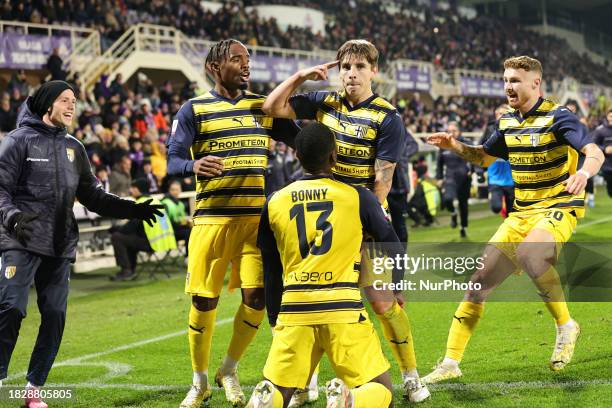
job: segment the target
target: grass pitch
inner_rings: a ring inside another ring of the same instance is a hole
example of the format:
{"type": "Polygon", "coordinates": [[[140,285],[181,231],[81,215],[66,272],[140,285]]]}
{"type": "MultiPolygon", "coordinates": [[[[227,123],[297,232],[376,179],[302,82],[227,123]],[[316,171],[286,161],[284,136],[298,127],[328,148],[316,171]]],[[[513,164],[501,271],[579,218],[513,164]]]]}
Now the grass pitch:
{"type": "MultiPolygon", "coordinates": [[[[48,387],[58,386],[72,389],[73,399],[46,399],[52,407],[178,407],[192,379],[186,331],[189,300],[183,293],[183,269],[177,268],[172,278],[150,281],[144,276],[136,282],[119,284],[108,282],[109,270],[73,277],[64,339],[55,365],[48,380],[48,387]]],[[[570,304],[570,310],[583,329],[572,363],[562,373],[553,373],[547,368],[555,337],[554,324],[541,302],[490,302],[486,307],[484,316],[469,345],[462,366],[463,378],[430,387],[433,396],[421,407],[610,407],[612,402],[612,303],[579,302],[570,304]]],[[[420,373],[425,375],[443,354],[449,326],[460,295],[445,302],[408,302],[407,309],[412,324],[420,373]]],[[[23,323],[18,343],[13,355],[8,378],[0,395],[0,407],[20,407],[23,401],[7,399],[10,386],[24,386],[24,375],[40,321],[32,291],[27,317],[23,323]]],[[[586,218],[580,221],[573,241],[612,242],[612,200],[599,193],[596,208],[588,210],[586,218]]],[[[238,291],[231,294],[224,291],[219,305],[209,373],[212,378],[225,353],[231,334],[233,315],[241,299],[238,291]]],[[[265,321],[239,368],[240,378],[247,394],[259,380],[271,341],[270,331],[265,321]]],[[[501,222],[501,217],[490,214],[483,204],[470,207],[473,214],[469,230],[469,240],[485,243],[501,222]]],[[[459,242],[458,232],[448,227],[447,217],[442,216],[438,227],[410,230],[410,242],[459,242]]],[[[325,358],[321,365],[320,385],[335,376],[325,358]]],[[[210,406],[225,407],[223,390],[216,390],[210,406]]],[[[392,375],[395,384],[401,383],[398,368],[392,362],[392,375]]],[[[395,391],[396,406],[409,405],[401,399],[401,389],[395,391]]],[[[314,407],[325,407],[323,393],[314,407]]],[[[394,361],[384,340],[383,347],[389,360],[394,361]]],[[[512,285],[517,278],[511,277],[503,285],[512,285]]]]}

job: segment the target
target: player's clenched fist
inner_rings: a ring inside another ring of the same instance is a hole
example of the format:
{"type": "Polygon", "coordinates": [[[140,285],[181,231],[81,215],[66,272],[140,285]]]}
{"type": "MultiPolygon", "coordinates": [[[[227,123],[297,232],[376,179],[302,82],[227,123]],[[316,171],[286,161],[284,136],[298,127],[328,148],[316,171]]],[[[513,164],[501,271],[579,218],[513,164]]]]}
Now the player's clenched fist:
{"type": "Polygon", "coordinates": [[[445,132],[439,132],[431,135],[426,139],[427,143],[438,147],[444,149],[453,149],[455,145],[455,139],[449,134],[445,132]]]}
{"type": "Polygon", "coordinates": [[[193,170],[194,174],[201,176],[210,177],[221,176],[223,169],[223,158],[210,155],[208,155],[194,162],[193,170]]]}
{"type": "Polygon", "coordinates": [[[339,65],[339,61],[333,61],[302,70],[300,72],[300,77],[306,80],[323,81],[328,79],[328,70],[335,67],[339,65]]]}

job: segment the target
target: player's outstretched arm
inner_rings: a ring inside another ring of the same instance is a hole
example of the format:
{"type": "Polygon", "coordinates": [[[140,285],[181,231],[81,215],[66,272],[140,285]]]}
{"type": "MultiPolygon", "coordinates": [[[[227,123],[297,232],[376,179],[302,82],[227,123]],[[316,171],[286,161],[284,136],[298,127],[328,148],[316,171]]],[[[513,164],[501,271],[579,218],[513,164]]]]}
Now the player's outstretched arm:
{"type": "Polygon", "coordinates": [[[328,79],[328,70],[338,65],[338,61],[334,61],[298,71],[275,88],[267,97],[262,107],[265,114],[273,117],[295,119],[297,118],[296,113],[289,102],[289,98],[294,94],[298,87],[308,80],[321,81],[328,79]]]}
{"type": "Polygon", "coordinates": [[[427,143],[438,147],[442,149],[446,149],[451,150],[466,160],[480,167],[487,167],[495,161],[496,157],[490,155],[485,152],[482,145],[474,146],[468,145],[456,140],[449,134],[445,132],[441,132],[433,134],[427,138],[427,143]]]}
{"type": "Polygon", "coordinates": [[[87,209],[100,215],[114,218],[127,219],[139,219],[145,221],[149,226],[153,226],[158,216],[163,216],[162,210],[164,206],[160,204],[153,204],[152,199],[139,203],[129,200],[121,198],[113,194],[104,191],[92,175],[92,179],[81,179],[76,194],[77,198],[87,209]]]}
{"type": "Polygon", "coordinates": [[[163,215],[161,211],[164,205],[154,205],[149,201],[137,204],[130,200],[123,199],[113,194],[105,192],[92,173],[91,166],[84,148],[81,144],[77,157],[80,175],[76,193],[76,198],[89,210],[98,213],[99,215],[117,218],[134,218],[144,220],[150,225],[156,220],[156,216],[163,215]]]}

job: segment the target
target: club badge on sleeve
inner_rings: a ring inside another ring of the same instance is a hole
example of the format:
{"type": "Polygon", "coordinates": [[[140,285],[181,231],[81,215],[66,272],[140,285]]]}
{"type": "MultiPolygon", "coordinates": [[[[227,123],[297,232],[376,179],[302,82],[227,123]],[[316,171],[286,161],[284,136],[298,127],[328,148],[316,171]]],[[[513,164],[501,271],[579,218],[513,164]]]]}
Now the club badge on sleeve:
{"type": "Polygon", "coordinates": [[[5,270],[5,275],[6,279],[11,279],[16,273],[16,266],[7,266],[5,270]]]}
{"type": "Polygon", "coordinates": [[[75,157],[75,152],[73,148],[68,148],[66,149],[67,155],[67,157],[70,162],[73,162],[75,157]]]}

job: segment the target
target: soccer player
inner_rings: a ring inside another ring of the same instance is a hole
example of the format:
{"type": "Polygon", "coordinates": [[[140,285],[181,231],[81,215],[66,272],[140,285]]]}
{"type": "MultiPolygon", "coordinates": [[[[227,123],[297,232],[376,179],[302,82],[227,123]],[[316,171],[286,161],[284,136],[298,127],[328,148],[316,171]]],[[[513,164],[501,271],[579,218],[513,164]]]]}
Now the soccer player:
{"type": "Polygon", "coordinates": [[[238,40],[228,39],[219,42],[212,46],[206,58],[205,68],[215,81],[215,88],[185,103],[178,112],[172,126],[168,152],[168,174],[173,175],[196,175],[196,207],[189,244],[188,270],[185,291],[193,298],[189,316],[188,334],[193,370],[193,385],[180,406],[184,408],[197,407],[212,395],[208,380],[209,359],[217,305],[227,267],[233,264],[228,288],[242,288],[242,302],[235,316],[233,334],[225,359],[215,376],[215,382],[224,388],[227,400],[234,406],[244,405],[245,397],[241,389],[236,372],[238,362],[255,335],[264,315],[263,274],[261,256],[256,244],[257,229],[262,206],[265,201],[264,180],[270,136],[292,145],[297,128],[292,121],[273,119],[265,115],[261,109],[265,97],[246,91],[249,78],[249,52],[238,40]]]}
{"type": "MultiPolygon", "coordinates": [[[[372,81],[378,71],[378,52],[374,45],[365,40],[349,40],[338,49],[336,61],[298,71],[270,93],[263,106],[264,112],[274,117],[308,119],[313,119],[329,127],[335,133],[337,144],[337,162],[332,170],[336,179],[354,185],[363,186],[371,190],[382,205],[385,201],[391,187],[395,166],[408,135],[398,112],[390,103],[372,92],[372,81]],[[291,96],[307,80],[327,80],[329,69],[338,66],[343,89],[339,92],[320,91],[291,96]]],[[[399,292],[395,301],[380,299],[372,285],[375,278],[371,273],[361,275],[361,285],[383,327],[383,332],[400,366],[407,394],[410,400],[417,402],[429,397],[429,392],[420,382],[416,368],[416,360],[409,319],[402,307],[404,302],[399,292]]]]}
{"type": "Polygon", "coordinates": [[[603,153],[587,136],[577,117],[565,108],[539,96],[542,77],[542,66],[538,60],[525,56],[508,58],[504,63],[504,75],[505,91],[511,111],[501,116],[496,133],[484,145],[470,146],[459,142],[446,133],[436,133],[428,138],[429,143],[444,149],[449,149],[478,166],[487,167],[499,157],[509,161],[515,185],[514,211],[504,221],[485,248],[484,266],[472,275],[471,281],[483,285],[481,290],[467,291],[453,318],[447,343],[446,356],[436,369],[423,379],[427,384],[461,376],[459,365],[470,337],[482,315],[486,298],[493,290],[518,268],[524,270],[532,280],[557,326],[556,341],[549,367],[554,371],[562,370],[571,360],[580,330],[578,323],[570,317],[555,264],[562,244],[569,240],[579,218],[585,213],[584,190],[588,179],[599,171],[603,161],[603,153]],[[586,156],[582,168],[577,168],[579,151],[586,156]]]}
{"type": "Polygon", "coordinates": [[[403,254],[403,249],[374,194],[365,188],[352,186],[334,179],[332,172],[336,159],[336,143],[334,133],[323,124],[314,122],[302,129],[296,138],[297,156],[306,172],[302,178],[270,196],[263,208],[257,242],[263,257],[267,311],[274,329],[273,342],[263,372],[265,379],[256,386],[248,407],[267,408],[287,407],[295,388],[304,388],[323,354],[327,354],[339,378],[329,381],[326,386],[327,408],[343,407],[364,408],[388,407],[392,399],[389,364],[382,353],[380,342],[362,302],[358,284],[362,228],[380,242],[388,243],[388,256],[403,254]]]}

